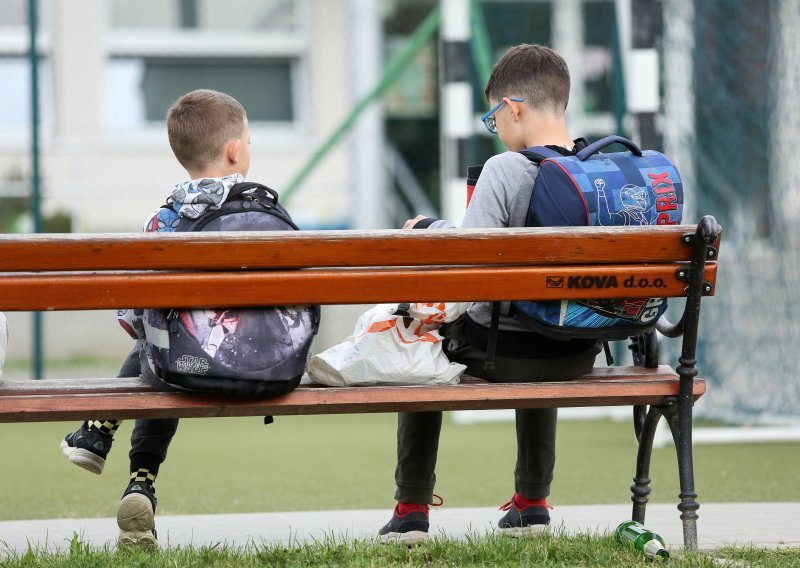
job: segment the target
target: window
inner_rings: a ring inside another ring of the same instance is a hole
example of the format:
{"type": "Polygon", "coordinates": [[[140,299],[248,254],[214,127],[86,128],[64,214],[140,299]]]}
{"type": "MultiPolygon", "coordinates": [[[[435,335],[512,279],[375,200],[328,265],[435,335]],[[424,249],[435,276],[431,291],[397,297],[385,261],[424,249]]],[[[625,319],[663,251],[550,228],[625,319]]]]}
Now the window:
{"type": "Polygon", "coordinates": [[[180,95],[198,88],[221,90],[237,98],[247,109],[251,123],[280,123],[292,126],[300,121],[297,83],[304,62],[307,45],[302,15],[306,7],[306,0],[227,0],[223,3],[209,0],[113,0],[110,11],[111,26],[107,40],[109,55],[106,73],[106,122],[110,129],[141,129],[165,119],[167,109],[180,95]]]}
{"type": "Polygon", "coordinates": [[[112,58],[108,65],[107,100],[107,123],[112,127],[143,127],[149,122],[163,121],[170,105],[181,95],[194,89],[205,88],[223,91],[236,98],[247,109],[249,121],[291,122],[295,117],[291,89],[292,61],[287,58],[259,59],[238,59],[234,58],[218,59],[201,57],[189,58],[172,58],[144,57],[140,58],[112,58]]]}
{"type": "Polygon", "coordinates": [[[301,3],[294,0],[226,0],[222,3],[218,0],[114,0],[111,4],[111,27],[119,29],[189,29],[242,31],[247,30],[294,32],[300,28],[301,3]]]}
{"type": "MultiPolygon", "coordinates": [[[[12,29],[28,30],[29,10],[28,0],[0,0],[0,13],[2,16],[0,19],[0,29],[5,33],[12,29]]],[[[45,28],[50,27],[52,7],[51,0],[38,0],[38,10],[39,26],[45,28]]]]}
{"type": "MultiPolygon", "coordinates": [[[[31,75],[29,54],[29,17],[27,0],[0,0],[0,79],[0,84],[14,87],[4,89],[0,109],[0,132],[11,134],[26,132],[25,127],[29,127],[31,120],[31,75]]],[[[51,87],[50,63],[47,57],[49,50],[51,11],[52,6],[50,1],[40,0],[38,12],[38,33],[37,37],[39,56],[40,119],[45,126],[52,122],[51,87]]]]}
{"type": "Polygon", "coordinates": [[[0,128],[4,129],[13,126],[21,126],[30,122],[30,92],[29,61],[24,57],[1,57],[0,62],[0,79],[6,85],[17,85],[18,88],[5,90],[3,98],[3,103],[0,107],[0,128]]]}

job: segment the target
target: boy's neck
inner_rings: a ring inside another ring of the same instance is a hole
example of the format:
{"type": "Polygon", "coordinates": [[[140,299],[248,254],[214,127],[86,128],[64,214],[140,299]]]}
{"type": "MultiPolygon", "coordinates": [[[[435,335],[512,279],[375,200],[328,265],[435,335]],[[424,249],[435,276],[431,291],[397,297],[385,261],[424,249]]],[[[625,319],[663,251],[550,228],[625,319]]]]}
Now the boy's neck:
{"type": "Polygon", "coordinates": [[[525,127],[524,143],[526,147],[555,145],[571,149],[573,145],[573,139],[569,133],[564,116],[544,115],[538,114],[534,116],[530,116],[525,127]]]}
{"type": "Polygon", "coordinates": [[[203,170],[187,170],[191,180],[206,179],[214,179],[221,178],[235,174],[240,173],[229,169],[224,169],[211,168],[203,170]]]}

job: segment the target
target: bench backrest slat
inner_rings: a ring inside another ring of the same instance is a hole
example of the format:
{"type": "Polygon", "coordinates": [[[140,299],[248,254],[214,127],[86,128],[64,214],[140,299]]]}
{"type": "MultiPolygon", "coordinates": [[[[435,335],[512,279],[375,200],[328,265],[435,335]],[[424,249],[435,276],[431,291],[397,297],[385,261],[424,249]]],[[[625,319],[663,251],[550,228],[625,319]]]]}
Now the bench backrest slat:
{"type": "MultiPolygon", "coordinates": [[[[686,282],[677,278],[676,271],[689,263],[674,263],[636,266],[614,265],[559,267],[431,267],[384,269],[322,269],[231,272],[155,272],[83,274],[52,273],[7,275],[0,278],[0,311],[104,309],[158,307],[169,308],[207,306],[210,299],[232,307],[307,304],[342,304],[417,301],[462,301],[528,299],[642,298],[686,296],[686,282]]],[[[705,266],[705,279],[713,286],[716,276],[716,261],[705,266]]]]}
{"type": "Polygon", "coordinates": [[[516,264],[541,265],[614,263],[657,263],[690,260],[691,248],[681,241],[681,235],[694,233],[695,226],[663,226],[654,231],[652,227],[600,227],[489,229],[425,231],[324,231],[231,233],[109,234],[0,235],[0,272],[35,271],[194,269],[308,268],[425,265],[511,265],[516,264]]]}

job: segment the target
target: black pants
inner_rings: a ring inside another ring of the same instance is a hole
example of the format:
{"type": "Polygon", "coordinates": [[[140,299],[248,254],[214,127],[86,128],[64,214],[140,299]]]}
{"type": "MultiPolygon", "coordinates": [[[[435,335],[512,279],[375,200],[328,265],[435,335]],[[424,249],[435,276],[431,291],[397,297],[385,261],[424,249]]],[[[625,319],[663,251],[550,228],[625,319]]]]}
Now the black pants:
{"type": "MultiPolygon", "coordinates": [[[[137,419],[131,437],[131,449],[129,455],[132,459],[137,452],[153,454],[159,457],[161,463],[165,460],[170,443],[178,428],[179,419],[137,419]]],[[[137,341],[136,346],[126,358],[117,377],[138,377],[141,373],[140,351],[142,346],[142,341],[137,341]]],[[[161,381],[153,381],[155,387],[163,390],[164,386],[161,381]]]]}
{"type": "MultiPolygon", "coordinates": [[[[431,503],[436,479],[435,470],[443,412],[436,412],[402,413],[398,414],[396,485],[395,499],[407,503],[431,503]]],[[[514,475],[516,493],[525,498],[540,499],[549,495],[554,471],[557,409],[517,409],[516,416],[517,457],[514,475]]],[[[494,370],[484,370],[485,352],[465,343],[447,353],[450,360],[467,365],[466,373],[493,382],[520,382],[569,380],[591,372],[596,356],[602,348],[599,342],[587,351],[565,357],[549,359],[528,359],[496,356],[494,370]]],[[[448,330],[447,336],[458,336],[459,330],[457,325],[448,330]]]]}

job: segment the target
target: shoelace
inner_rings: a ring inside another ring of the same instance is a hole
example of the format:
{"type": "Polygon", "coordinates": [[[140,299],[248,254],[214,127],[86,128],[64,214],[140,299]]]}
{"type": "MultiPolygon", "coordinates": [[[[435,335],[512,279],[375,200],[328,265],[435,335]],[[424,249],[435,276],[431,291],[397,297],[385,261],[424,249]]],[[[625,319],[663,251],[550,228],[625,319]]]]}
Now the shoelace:
{"type": "Polygon", "coordinates": [[[444,499],[439,495],[434,493],[433,496],[434,500],[438,499],[439,502],[434,502],[430,504],[422,504],[404,503],[398,502],[395,508],[394,513],[399,516],[404,516],[411,512],[422,512],[427,514],[430,507],[438,507],[444,505],[444,499]]]}
{"type": "MultiPolygon", "coordinates": [[[[523,508],[518,507],[514,502],[514,498],[512,497],[509,501],[499,507],[499,510],[504,511],[506,511],[510,509],[512,505],[519,510],[523,510],[523,508]]],[[[544,504],[545,508],[552,510],[554,508],[548,504],[544,504]]]]}

